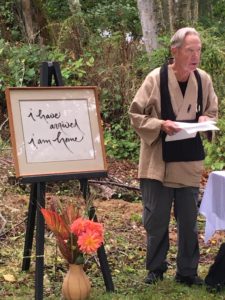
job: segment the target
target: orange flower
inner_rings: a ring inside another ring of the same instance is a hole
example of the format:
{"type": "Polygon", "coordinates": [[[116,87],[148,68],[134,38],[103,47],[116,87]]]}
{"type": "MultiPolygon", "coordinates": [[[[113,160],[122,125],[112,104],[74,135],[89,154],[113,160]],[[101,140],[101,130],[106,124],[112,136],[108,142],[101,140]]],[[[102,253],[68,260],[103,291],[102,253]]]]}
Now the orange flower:
{"type": "Polygon", "coordinates": [[[80,250],[84,253],[89,254],[96,252],[96,251],[101,245],[103,241],[102,237],[97,233],[94,232],[90,230],[87,230],[87,231],[80,235],[77,242],[80,250]]]}
{"type": "Polygon", "coordinates": [[[80,217],[81,218],[76,219],[72,224],[70,228],[71,228],[71,232],[75,234],[76,236],[80,236],[80,235],[88,230],[94,232],[100,236],[103,236],[103,225],[101,224],[88,219],[84,219],[80,217]]]}
{"type": "Polygon", "coordinates": [[[101,237],[103,238],[103,225],[99,223],[89,220],[86,220],[85,227],[85,229],[96,233],[97,234],[101,237]]]}
{"type": "Polygon", "coordinates": [[[86,220],[80,217],[78,218],[74,221],[70,227],[71,228],[71,232],[77,236],[78,236],[84,232],[85,230],[85,224],[86,220]]]}

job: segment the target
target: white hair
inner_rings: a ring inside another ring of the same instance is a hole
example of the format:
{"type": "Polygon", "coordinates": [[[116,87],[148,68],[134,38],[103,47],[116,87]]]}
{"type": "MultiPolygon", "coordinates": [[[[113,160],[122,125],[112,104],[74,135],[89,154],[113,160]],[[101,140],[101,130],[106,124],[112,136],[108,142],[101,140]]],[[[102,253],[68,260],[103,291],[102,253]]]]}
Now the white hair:
{"type": "Polygon", "coordinates": [[[194,28],[190,27],[185,27],[176,31],[176,32],[172,37],[170,41],[170,44],[172,48],[181,47],[182,44],[186,36],[189,34],[195,35],[199,37],[200,39],[200,34],[194,28]]]}

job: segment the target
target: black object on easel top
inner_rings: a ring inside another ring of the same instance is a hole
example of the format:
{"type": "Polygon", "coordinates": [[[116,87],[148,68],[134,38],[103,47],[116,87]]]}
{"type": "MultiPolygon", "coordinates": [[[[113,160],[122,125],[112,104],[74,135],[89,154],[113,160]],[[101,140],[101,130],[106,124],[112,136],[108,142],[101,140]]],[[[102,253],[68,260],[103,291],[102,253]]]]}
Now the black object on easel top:
{"type": "Polygon", "coordinates": [[[40,86],[44,87],[45,86],[52,86],[52,80],[54,76],[54,78],[56,87],[57,86],[62,86],[64,85],[60,69],[59,63],[57,62],[42,62],[40,70],[40,86]]]}

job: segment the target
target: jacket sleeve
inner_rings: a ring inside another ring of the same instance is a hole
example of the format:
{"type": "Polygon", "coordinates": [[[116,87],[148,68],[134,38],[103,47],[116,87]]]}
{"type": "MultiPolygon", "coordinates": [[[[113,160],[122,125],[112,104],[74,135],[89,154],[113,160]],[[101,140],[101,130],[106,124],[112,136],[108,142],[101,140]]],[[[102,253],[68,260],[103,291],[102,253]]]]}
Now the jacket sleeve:
{"type": "Polygon", "coordinates": [[[164,120],[160,120],[160,97],[159,86],[157,83],[156,77],[151,75],[151,72],[146,78],[141,86],[137,92],[133,100],[129,109],[129,116],[131,121],[131,125],[132,125],[136,132],[145,143],[149,145],[153,143],[159,138],[161,130],[161,125],[164,120]]]}

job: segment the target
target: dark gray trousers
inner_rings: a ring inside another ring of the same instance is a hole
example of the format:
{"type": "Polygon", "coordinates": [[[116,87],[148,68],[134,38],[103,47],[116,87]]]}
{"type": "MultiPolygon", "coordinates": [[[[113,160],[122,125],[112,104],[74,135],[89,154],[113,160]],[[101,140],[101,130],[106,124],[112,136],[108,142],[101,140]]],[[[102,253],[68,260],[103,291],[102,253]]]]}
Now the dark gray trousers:
{"type": "Polygon", "coordinates": [[[197,270],[199,259],[199,249],[197,228],[198,200],[198,196],[199,188],[194,187],[172,188],[163,186],[160,181],[148,179],[141,179],[140,184],[143,202],[143,221],[144,227],[147,233],[147,244],[146,267],[147,270],[154,271],[159,270],[165,272],[167,268],[167,264],[166,260],[169,247],[169,226],[172,204],[174,204],[174,212],[177,223],[178,240],[177,267],[177,272],[184,276],[188,276],[197,274],[197,270]]]}

